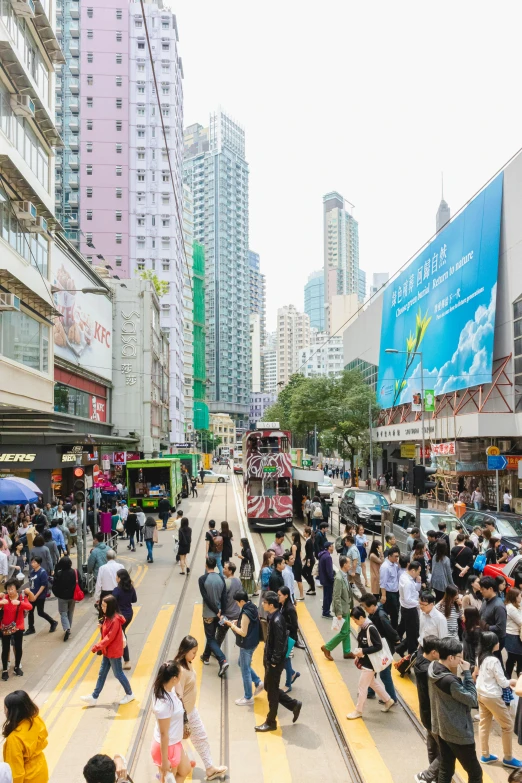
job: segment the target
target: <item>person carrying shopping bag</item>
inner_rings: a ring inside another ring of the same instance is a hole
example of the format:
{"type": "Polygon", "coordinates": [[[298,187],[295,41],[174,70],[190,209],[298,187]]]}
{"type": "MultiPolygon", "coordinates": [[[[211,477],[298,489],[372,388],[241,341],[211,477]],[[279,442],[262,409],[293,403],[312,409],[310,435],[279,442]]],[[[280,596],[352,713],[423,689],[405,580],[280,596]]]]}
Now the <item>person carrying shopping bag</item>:
{"type": "Polygon", "coordinates": [[[377,679],[375,675],[389,666],[392,660],[392,655],[385,639],[382,639],[377,629],[367,617],[364,610],[359,606],[352,610],[351,617],[359,628],[358,641],[359,646],[354,652],[356,659],[356,665],[361,671],[358,690],[358,698],[355,710],[346,716],[350,720],[361,718],[367,698],[368,688],[371,687],[383,702],[382,712],[387,712],[394,706],[395,702],[389,695],[381,681],[377,679]]]}

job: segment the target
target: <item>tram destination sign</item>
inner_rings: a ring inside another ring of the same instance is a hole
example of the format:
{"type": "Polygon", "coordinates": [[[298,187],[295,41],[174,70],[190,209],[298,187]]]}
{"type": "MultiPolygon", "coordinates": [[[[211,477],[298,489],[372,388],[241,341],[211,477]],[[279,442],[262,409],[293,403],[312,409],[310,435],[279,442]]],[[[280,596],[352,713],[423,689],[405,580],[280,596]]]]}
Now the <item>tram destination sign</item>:
{"type": "Polygon", "coordinates": [[[263,472],[266,473],[273,473],[277,472],[277,466],[275,465],[270,465],[266,466],[263,466],[263,472]]]}

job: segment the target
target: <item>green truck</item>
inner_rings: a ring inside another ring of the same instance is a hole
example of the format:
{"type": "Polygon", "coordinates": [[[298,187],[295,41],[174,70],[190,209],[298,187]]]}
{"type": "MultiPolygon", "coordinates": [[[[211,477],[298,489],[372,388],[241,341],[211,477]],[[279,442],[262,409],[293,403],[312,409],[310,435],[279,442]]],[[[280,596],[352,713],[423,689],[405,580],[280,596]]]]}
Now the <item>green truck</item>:
{"type": "Polygon", "coordinates": [[[182,490],[181,464],[179,459],[173,458],[160,458],[133,461],[127,462],[127,477],[128,499],[129,505],[140,505],[145,510],[156,509],[160,500],[166,496],[169,500],[171,507],[175,508],[181,496],[182,490]]]}
{"type": "Polygon", "coordinates": [[[161,454],[161,459],[178,459],[182,465],[187,469],[189,476],[198,476],[199,467],[202,461],[200,454],[186,453],[179,453],[177,454],[161,454]]]}

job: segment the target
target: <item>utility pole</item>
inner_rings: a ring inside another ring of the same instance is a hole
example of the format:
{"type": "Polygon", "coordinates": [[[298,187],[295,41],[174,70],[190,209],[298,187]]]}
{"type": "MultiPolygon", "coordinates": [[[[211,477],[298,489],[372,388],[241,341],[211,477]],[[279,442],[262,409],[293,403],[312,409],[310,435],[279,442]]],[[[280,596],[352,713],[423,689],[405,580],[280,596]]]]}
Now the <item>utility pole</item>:
{"type": "Polygon", "coordinates": [[[424,393],[423,370],[423,356],[422,351],[419,351],[418,354],[420,358],[420,370],[421,392],[421,423],[422,445],[422,464],[424,467],[426,463],[425,448],[424,418],[424,393]]]}
{"type": "Polygon", "coordinates": [[[369,482],[369,489],[372,489],[373,460],[372,437],[372,418],[371,399],[369,402],[369,447],[370,457],[369,482]]]}
{"type": "Polygon", "coordinates": [[[314,455],[317,459],[317,428],[315,423],[314,426],[314,455]]]}

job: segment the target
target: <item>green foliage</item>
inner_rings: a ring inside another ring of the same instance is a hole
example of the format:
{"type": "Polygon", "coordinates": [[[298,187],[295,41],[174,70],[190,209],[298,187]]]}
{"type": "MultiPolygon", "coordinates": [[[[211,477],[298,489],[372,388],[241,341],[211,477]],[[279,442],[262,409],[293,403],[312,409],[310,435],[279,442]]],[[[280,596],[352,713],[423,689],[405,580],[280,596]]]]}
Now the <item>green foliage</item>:
{"type": "Polygon", "coordinates": [[[151,270],[144,270],[138,273],[138,277],[143,280],[147,280],[151,281],[155,289],[157,295],[160,297],[167,293],[169,288],[169,283],[166,281],[160,280],[155,272],[151,270]]]}
{"type": "Polygon", "coordinates": [[[197,442],[202,451],[206,453],[212,453],[222,444],[222,438],[213,434],[209,429],[200,429],[196,430],[197,442]]]}

